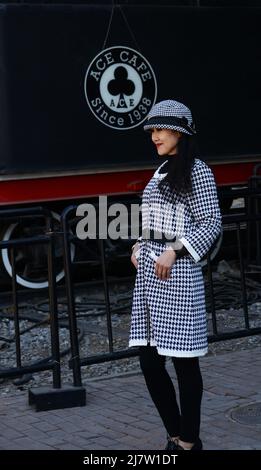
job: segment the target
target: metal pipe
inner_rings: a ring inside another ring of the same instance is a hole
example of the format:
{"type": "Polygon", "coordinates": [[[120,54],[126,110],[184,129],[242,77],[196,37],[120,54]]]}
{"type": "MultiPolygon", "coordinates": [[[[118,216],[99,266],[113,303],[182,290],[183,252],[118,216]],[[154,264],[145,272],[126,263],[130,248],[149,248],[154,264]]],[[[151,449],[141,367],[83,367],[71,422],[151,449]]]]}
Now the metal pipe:
{"type": "Polygon", "coordinates": [[[4,369],[0,369],[0,378],[17,377],[19,377],[25,374],[44,371],[53,369],[53,361],[51,361],[48,363],[37,365],[24,366],[17,368],[4,369]]]}
{"type": "Polygon", "coordinates": [[[70,330],[70,338],[72,354],[72,364],[74,384],[76,386],[82,386],[81,377],[81,373],[79,353],[79,347],[77,325],[76,313],[75,308],[75,301],[73,284],[72,277],[72,265],[70,247],[70,234],[68,226],[68,218],[69,214],[77,208],[77,206],[68,206],[63,212],[61,218],[63,233],[64,264],[65,276],[65,281],[67,297],[68,307],[68,315],[70,330]]]}
{"type": "Polygon", "coordinates": [[[246,329],[235,331],[237,332],[229,332],[219,333],[217,337],[214,335],[210,335],[208,338],[208,342],[211,343],[225,340],[241,338],[251,336],[257,335],[261,334],[261,326],[257,328],[246,329]]]}
{"type": "Polygon", "coordinates": [[[109,351],[113,353],[113,339],[112,328],[111,319],[110,300],[109,295],[108,282],[106,272],[105,250],[104,249],[104,241],[105,240],[101,239],[99,241],[101,257],[102,274],[103,278],[103,283],[105,302],[106,318],[107,322],[107,326],[109,345],[109,351]]]}
{"type": "Polygon", "coordinates": [[[54,238],[55,234],[53,231],[52,218],[48,216],[47,221],[47,229],[50,240],[48,248],[48,280],[49,294],[50,316],[51,347],[52,355],[54,363],[53,370],[53,388],[60,388],[61,386],[60,354],[59,333],[58,314],[57,301],[56,282],[55,265],[55,261],[54,238]]]}
{"type": "Polygon", "coordinates": [[[238,248],[239,260],[241,277],[240,277],[242,292],[242,301],[244,314],[245,324],[246,328],[249,329],[249,317],[248,313],[247,296],[246,290],[245,275],[243,258],[242,253],[242,249],[240,231],[240,223],[241,222],[237,223],[237,240],[238,248]]]}
{"type": "Polygon", "coordinates": [[[48,209],[44,207],[38,206],[36,207],[21,208],[11,209],[6,209],[0,210],[0,217],[5,218],[23,217],[23,218],[35,216],[33,217],[46,217],[50,216],[51,213],[49,209],[48,209]]]}
{"type": "Polygon", "coordinates": [[[10,254],[12,273],[12,296],[13,300],[14,318],[15,339],[16,349],[16,363],[17,367],[21,367],[21,352],[20,331],[19,323],[18,306],[17,292],[16,281],[16,272],[15,263],[14,248],[10,248],[10,254]]]}
{"type": "Polygon", "coordinates": [[[216,336],[218,333],[216,316],[215,304],[214,291],[212,272],[212,268],[211,264],[210,253],[208,253],[207,256],[207,269],[209,286],[210,300],[211,308],[212,320],[212,324],[213,332],[216,336]]]}
{"type": "Polygon", "coordinates": [[[48,244],[49,242],[49,237],[45,235],[39,235],[35,237],[29,237],[16,239],[12,239],[5,241],[0,241],[0,249],[14,247],[24,246],[38,244],[48,244]]]}

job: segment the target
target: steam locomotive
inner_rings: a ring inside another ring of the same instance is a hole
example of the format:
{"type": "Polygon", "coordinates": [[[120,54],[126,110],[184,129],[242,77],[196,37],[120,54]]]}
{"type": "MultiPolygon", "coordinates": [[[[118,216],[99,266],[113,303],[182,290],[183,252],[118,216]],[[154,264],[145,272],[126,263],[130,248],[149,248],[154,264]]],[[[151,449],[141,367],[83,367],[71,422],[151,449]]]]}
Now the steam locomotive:
{"type": "MultiPolygon", "coordinates": [[[[158,157],[142,127],[148,113],[155,101],[172,98],[185,103],[193,110],[198,136],[200,156],[213,170],[219,190],[225,187],[232,194],[226,211],[233,200],[233,189],[245,186],[256,164],[261,162],[260,84],[261,80],[261,8],[257,6],[258,2],[236,2],[150,1],[107,1],[94,3],[87,1],[58,1],[54,2],[29,1],[25,2],[0,2],[0,209],[43,205],[51,209],[57,222],[65,205],[96,199],[100,195],[107,195],[110,201],[128,201],[137,199],[158,164],[158,157]]],[[[45,281],[31,271],[28,260],[37,254],[25,252],[16,254],[23,266],[17,282],[27,287],[46,287],[45,281]]],[[[7,240],[18,235],[38,230],[37,226],[1,220],[1,239],[7,240]]],[[[2,268],[10,274],[10,262],[8,250],[2,251],[2,268]]]]}

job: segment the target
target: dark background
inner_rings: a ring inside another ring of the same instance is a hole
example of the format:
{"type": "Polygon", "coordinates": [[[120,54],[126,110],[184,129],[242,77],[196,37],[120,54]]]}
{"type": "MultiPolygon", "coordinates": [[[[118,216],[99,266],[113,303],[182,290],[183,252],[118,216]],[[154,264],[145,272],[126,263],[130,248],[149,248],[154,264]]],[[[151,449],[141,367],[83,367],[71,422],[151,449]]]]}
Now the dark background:
{"type": "MultiPolygon", "coordinates": [[[[21,2],[17,6],[10,2],[0,2],[0,174],[13,173],[68,170],[92,168],[153,164],[154,151],[142,126],[123,131],[115,130],[105,126],[93,116],[86,102],[84,91],[84,77],[89,63],[102,49],[108,25],[111,9],[111,1],[90,5],[86,2],[57,2],[61,5],[39,4],[44,2],[21,2]]],[[[252,7],[260,2],[248,2],[249,7],[234,7],[232,2],[226,2],[226,6],[220,7],[224,2],[207,2],[212,6],[202,8],[173,6],[176,2],[144,2],[143,6],[134,2],[122,2],[122,8],[135,37],[134,41],[117,7],[115,11],[106,47],[118,45],[139,49],[154,69],[158,86],[157,101],[170,98],[182,101],[192,109],[198,132],[201,155],[206,160],[261,154],[260,86],[261,82],[261,8],[252,7]]],[[[181,2],[185,5],[194,2],[181,2]]],[[[242,5],[247,2],[237,2],[242,5]]]]}

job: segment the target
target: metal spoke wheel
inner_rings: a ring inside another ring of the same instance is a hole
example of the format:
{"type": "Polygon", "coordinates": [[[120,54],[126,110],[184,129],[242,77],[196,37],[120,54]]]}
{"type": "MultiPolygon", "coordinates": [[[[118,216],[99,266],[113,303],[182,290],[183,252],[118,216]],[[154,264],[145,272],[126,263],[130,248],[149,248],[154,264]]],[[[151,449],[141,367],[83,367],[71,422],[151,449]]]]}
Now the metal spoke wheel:
{"type": "MultiPolygon", "coordinates": [[[[31,245],[15,248],[15,254],[16,280],[19,285],[32,289],[42,289],[48,287],[47,253],[48,249],[46,245],[31,245]]],[[[44,221],[40,219],[30,219],[17,222],[7,225],[2,229],[1,239],[5,241],[39,235],[44,233],[44,221]]],[[[64,277],[63,262],[63,254],[62,239],[58,236],[55,243],[56,282],[58,282],[64,277]]],[[[12,270],[10,258],[10,250],[7,248],[1,250],[1,255],[4,268],[10,277],[12,276],[12,270]]],[[[54,230],[60,230],[60,218],[59,214],[52,212],[54,223],[54,230]]],[[[71,257],[73,260],[75,253],[75,245],[71,242],[71,257]]]]}

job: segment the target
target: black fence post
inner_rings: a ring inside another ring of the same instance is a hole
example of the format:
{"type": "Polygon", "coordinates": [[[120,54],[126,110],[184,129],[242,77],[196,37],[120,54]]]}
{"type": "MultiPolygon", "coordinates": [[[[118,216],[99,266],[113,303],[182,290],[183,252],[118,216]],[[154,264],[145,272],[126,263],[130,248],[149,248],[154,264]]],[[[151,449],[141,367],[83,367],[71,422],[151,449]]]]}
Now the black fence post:
{"type": "Polygon", "coordinates": [[[107,327],[108,335],[109,347],[109,351],[113,353],[113,337],[112,330],[111,317],[110,300],[109,295],[108,282],[106,272],[106,261],[105,256],[104,241],[105,240],[101,239],[99,240],[101,259],[102,271],[105,302],[106,313],[107,327]]]}
{"type": "Polygon", "coordinates": [[[63,238],[64,250],[64,262],[65,278],[66,288],[68,307],[68,314],[70,329],[70,334],[72,357],[70,362],[72,367],[73,373],[74,385],[80,387],[82,386],[81,375],[81,371],[79,353],[79,349],[78,334],[76,314],[75,307],[75,303],[73,283],[72,278],[72,267],[70,245],[70,233],[68,225],[68,216],[72,211],[76,209],[76,206],[69,206],[63,211],[61,219],[62,223],[63,238]]]}
{"type": "Polygon", "coordinates": [[[213,283],[212,270],[210,252],[208,252],[207,257],[207,270],[209,286],[210,300],[211,308],[212,322],[213,334],[216,335],[218,334],[217,325],[216,315],[215,306],[214,286],[213,283]]]}
{"type": "Polygon", "coordinates": [[[52,355],[54,360],[53,375],[53,388],[61,388],[61,378],[60,355],[59,330],[58,316],[57,299],[56,285],[55,262],[54,237],[52,219],[51,217],[47,217],[47,233],[50,237],[48,249],[48,280],[49,294],[50,316],[51,344],[52,355]]]}
{"type": "Polygon", "coordinates": [[[14,318],[15,342],[16,346],[16,363],[17,367],[21,367],[21,354],[20,333],[19,318],[18,309],[17,288],[16,281],[16,277],[15,256],[15,248],[11,246],[10,253],[12,272],[12,298],[13,300],[14,318]]]}

